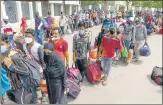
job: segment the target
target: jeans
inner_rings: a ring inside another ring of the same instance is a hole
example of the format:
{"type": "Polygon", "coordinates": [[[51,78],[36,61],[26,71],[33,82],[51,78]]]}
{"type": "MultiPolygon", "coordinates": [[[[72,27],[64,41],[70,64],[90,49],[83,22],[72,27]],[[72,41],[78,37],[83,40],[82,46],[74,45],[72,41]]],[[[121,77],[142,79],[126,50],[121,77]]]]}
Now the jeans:
{"type": "Polygon", "coordinates": [[[74,31],[74,29],[73,24],[69,24],[69,28],[70,28],[73,33],[74,31]]]}
{"type": "Polygon", "coordinates": [[[43,44],[43,30],[36,30],[36,32],[35,41],[41,44],[42,46],[43,44]]]}
{"type": "Polygon", "coordinates": [[[34,103],[35,104],[37,100],[38,97],[37,92],[37,87],[33,87],[32,90],[32,98],[31,103],[34,103]]]}
{"type": "Polygon", "coordinates": [[[135,58],[138,59],[139,59],[140,54],[140,50],[143,46],[145,43],[145,41],[136,41],[134,46],[135,58]]]}
{"type": "Polygon", "coordinates": [[[113,59],[111,58],[107,58],[109,59],[102,57],[101,62],[101,64],[105,78],[105,80],[108,80],[109,79],[109,75],[111,68],[112,62],[113,64],[113,59]]]}
{"type": "Polygon", "coordinates": [[[59,27],[61,28],[61,34],[64,34],[64,26],[59,27]]]}
{"type": "Polygon", "coordinates": [[[15,46],[14,39],[14,35],[9,35],[8,38],[12,49],[13,49],[17,48],[15,46]]]}
{"type": "Polygon", "coordinates": [[[126,46],[128,53],[130,48],[131,42],[130,40],[129,40],[124,40],[125,46],[125,48],[126,46]]]}

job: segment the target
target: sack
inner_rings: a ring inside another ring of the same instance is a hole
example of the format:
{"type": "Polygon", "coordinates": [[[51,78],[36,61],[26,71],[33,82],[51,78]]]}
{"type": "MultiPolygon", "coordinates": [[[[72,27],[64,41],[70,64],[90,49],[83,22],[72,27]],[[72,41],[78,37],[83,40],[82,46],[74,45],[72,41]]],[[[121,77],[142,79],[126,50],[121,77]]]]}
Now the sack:
{"type": "Polygon", "coordinates": [[[132,60],[133,56],[133,49],[130,49],[128,53],[128,57],[127,62],[128,63],[132,60]]]}
{"type": "Polygon", "coordinates": [[[48,92],[46,82],[46,80],[42,80],[40,87],[42,93],[43,93],[47,94],[48,92]]]}
{"type": "Polygon", "coordinates": [[[140,55],[143,56],[149,56],[151,53],[150,49],[147,43],[143,44],[145,45],[140,49],[140,55]]]}
{"type": "Polygon", "coordinates": [[[162,77],[163,79],[162,74],[163,68],[157,66],[156,65],[153,69],[151,76],[151,79],[155,81],[158,85],[163,85],[162,77]]]}
{"type": "Polygon", "coordinates": [[[67,35],[68,34],[72,34],[72,32],[70,28],[66,30],[67,35]]]}
{"type": "Polygon", "coordinates": [[[68,95],[69,95],[75,99],[75,97],[76,99],[79,94],[81,90],[79,85],[74,76],[71,72],[67,71],[66,70],[67,77],[67,81],[69,90],[68,95]]]}
{"type": "MultiPolygon", "coordinates": [[[[17,53],[14,51],[10,51],[9,58],[10,56],[15,65],[20,66],[19,64],[24,64],[23,66],[28,69],[28,74],[25,74],[25,71],[23,75],[23,72],[19,73],[21,74],[17,73],[15,74],[19,77],[20,81],[19,83],[21,83],[23,87],[29,88],[30,87],[36,87],[40,86],[41,80],[41,76],[39,72],[39,68],[40,69],[38,64],[34,60],[28,59],[22,57],[17,53]],[[21,80],[23,79],[24,81],[21,80]]],[[[14,74],[16,73],[11,73],[14,74]]],[[[19,72],[18,70],[17,72],[19,72]]]]}
{"type": "Polygon", "coordinates": [[[95,50],[90,51],[89,56],[89,58],[94,59],[98,58],[97,57],[97,49],[95,50]]]}
{"type": "Polygon", "coordinates": [[[101,79],[101,72],[100,68],[97,63],[91,64],[89,63],[87,67],[86,73],[88,81],[91,83],[96,83],[100,81],[101,79]]]}
{"type": "Polygon", "coordinates": [[[78,84],[82,79],[82,77],[80,73],[80,70],[76,68],[72,65],[72,68],[67,68],[68,75],[71,74],[73,74],[71,75],[75,78],[75,82],[76,80],[78,84]]]}
{"type": "Polygon", "coordinates": [[[89,22],[90,27],[93,27],[94,26],[94,22],[92,21],[89,22]]]}
{"type": "Polygon", "coordinates": [[[121,53],[121,57],[126,58],[128,57],[128,52],[126,47],[124,47],[123,51],[121,53]]]}

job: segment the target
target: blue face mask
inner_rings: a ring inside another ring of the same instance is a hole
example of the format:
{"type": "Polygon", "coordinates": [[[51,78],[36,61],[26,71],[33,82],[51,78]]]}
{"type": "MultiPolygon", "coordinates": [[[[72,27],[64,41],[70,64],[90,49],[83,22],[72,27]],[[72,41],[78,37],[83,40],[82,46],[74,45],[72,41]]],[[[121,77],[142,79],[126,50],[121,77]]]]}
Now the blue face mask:
{"type": "Polygon", "coordinates": [[[3,54],[7,52],[8,50],[6,46],[1,46],[1,53],[3,54]]]}
{"type": "Polygon", "coordinates": [[[79,30],[79,34],[82,35],[84,35],[85,34],[85,30],[79,30]]]}

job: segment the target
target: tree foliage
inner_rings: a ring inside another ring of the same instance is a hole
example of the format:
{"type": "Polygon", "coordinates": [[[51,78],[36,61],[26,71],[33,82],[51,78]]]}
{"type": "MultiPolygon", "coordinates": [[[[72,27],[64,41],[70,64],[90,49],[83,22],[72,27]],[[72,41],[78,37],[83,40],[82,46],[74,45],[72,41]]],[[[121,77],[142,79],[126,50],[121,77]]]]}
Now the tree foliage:
{"type": "Polygon", "coordinates": [[[132,1],[132,5],[134,6],[138,6],[152,8],[162,8],[162,0],[154,0],[156,1],[152,0],[154,1],[150,0],[146,0],[148,1],[132,1]]]}

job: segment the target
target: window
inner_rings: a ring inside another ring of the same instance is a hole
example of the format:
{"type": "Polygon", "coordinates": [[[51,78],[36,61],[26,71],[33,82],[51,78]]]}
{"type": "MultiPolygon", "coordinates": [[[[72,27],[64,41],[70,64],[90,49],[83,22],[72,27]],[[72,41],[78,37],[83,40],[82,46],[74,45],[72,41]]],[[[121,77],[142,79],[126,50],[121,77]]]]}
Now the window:
{"type": "Polygon", "coordinates": [[[28,21],[30,18],[29,3],[27,2],[21,2],[22,14],[24,18],[25,16],[28,21]]]}
{"type": "Polygon", "coordinates": [[[59,4],[54,4],[54,15],[56,16],[60,16],[61,10],[61,5],[59,4]]]}

